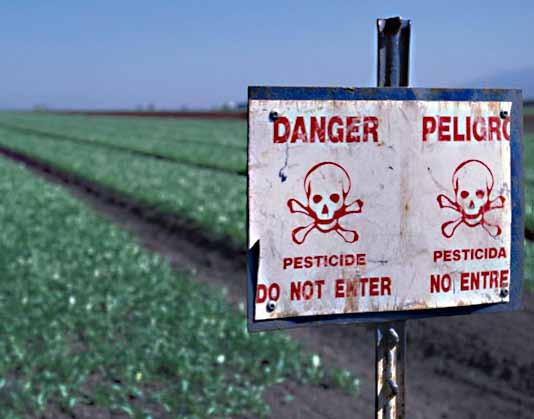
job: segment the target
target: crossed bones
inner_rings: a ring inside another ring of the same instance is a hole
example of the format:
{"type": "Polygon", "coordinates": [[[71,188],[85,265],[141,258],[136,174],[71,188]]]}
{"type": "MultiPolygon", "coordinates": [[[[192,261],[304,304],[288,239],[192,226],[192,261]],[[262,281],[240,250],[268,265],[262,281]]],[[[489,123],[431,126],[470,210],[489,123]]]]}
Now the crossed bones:
{"type": "Polygon", "coordinates": [[[325,220],[319,219],[311,208],[295,199],[290,199],[287,203],[291,213],[302,213],[313,219],[311,223],[307,225],[295,228],[292,232],[292,238],[295,243],[302,244],[310,232],[317,228],[320,231],[324,233],[334,231],[343,238],[344,242],[351,243],[356,242],[359,236],[356,230],[345,229],[339,224],[339,220],[346,215],[356,213],[361,213],[364,202],[359,199],[347,205],[345,203],[339,210],[335,212],[333,219],[325,220]]]}
{"type": "Polygon", "coordinates": [[[450,238],[453,236],[457,228],[463,223],[470,227],[474,227],[480,224],[492,237],[496,237],[501,234],[502,230],[499,225],[489,223],[484,217],[487,212],[497,209],[503,208],[505,200],[504,196],[500,196],[493,200],[487,202],[481,209],[479,214],[473,216],[471,215],[465,214],[462,208],[457,202],[453,202],[450,198],[443,194],[440,194],[437,198],[440,208],[449,208],[454,210],[461,214],[459,218],[443,223],[441,229],[444,236],[450,238]]]}

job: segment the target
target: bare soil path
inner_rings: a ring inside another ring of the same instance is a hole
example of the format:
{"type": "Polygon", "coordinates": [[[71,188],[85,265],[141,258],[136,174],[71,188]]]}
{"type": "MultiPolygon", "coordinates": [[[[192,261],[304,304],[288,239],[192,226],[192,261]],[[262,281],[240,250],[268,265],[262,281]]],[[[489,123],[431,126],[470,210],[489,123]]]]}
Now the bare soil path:
{"type": "MultiPolygon", "coordinates": [[[[411,321],[408,328],[407,418],[534,418],[534,295],[527,292],[524,296],[525,309],[519,312],[500,314],[485,314],[411,321]]],[[[232,302],[237,303],[243,301],[245,294],[245,260],[243,252],[229,250],[216,243],[211,243],[197,231],[168,220],[159,220],[157,215],[148,216],[141,206],[130,203],[121,196],[114,197],[97,185],[89,185],[66,174],[22,156],[0,150],[3,155],[25,164],[40,176],[65,187],[76,197],[85,202],[97,212],[132,233],[142,245],[168,259],[177,270],[192,272],[199,281],[225,287],[232,302]]],[[[373,332],[371,328],[351,326],[325,326],[320,328],[303,328],[290,331],[291,336],[302,343],[308,351],[320,354],[325,365],[347,368],[361,378],[361,390],[359,396],[354,398],[328,386],[300,386],[292,382],[287,382],[269,389],[265,396],[272,409],[272,418],[373,418],[374,357],[373,332]]]]}

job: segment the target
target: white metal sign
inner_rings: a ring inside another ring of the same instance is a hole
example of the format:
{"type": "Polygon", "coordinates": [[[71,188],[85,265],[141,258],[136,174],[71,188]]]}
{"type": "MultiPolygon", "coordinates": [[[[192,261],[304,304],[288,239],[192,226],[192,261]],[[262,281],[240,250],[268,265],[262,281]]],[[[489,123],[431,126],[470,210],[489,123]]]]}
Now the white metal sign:
{"type": "Polygon", "coordinates": [[[507,301],[510,282],[511,216],[510,117],[512,102],[395,100],[249,100],[249,248],[259,241],[260,249],[255,297],[255,320],[332,314],[395,311],[462,306],[507,301]]]}

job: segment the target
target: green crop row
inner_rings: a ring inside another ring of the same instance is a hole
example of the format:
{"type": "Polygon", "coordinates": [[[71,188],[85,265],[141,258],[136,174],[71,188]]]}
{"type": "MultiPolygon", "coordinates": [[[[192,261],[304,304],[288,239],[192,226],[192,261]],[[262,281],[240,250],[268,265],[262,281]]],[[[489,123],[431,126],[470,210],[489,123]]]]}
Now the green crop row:
{"type": "MultiPolygon", "coordinates": [[[[81,411],[100,417],[103,411],[124,413],[132,417],[232,417],[248,412],[254,416],[266,414],[267,408],[261,397],[266,386],[284,381],[288,377],[298,381],[328,380],[317,356],[307,356],[284,334],[277,333],[248,335],[243,312],[231,307],[219,291],[191,280],[184,275],[173,272],[167,263],[141,249],[128,234],[98,217],[60,188],[38,179],[19,166],[0,159],[0,194],[2,198],[0,209],[0,265],[3,269],[0,289],[0,398],[2,417],[38,417],[44,412],[63,412],[64,416],[81,411]]],[[[338,371],[329,379],[354,390],[357,383],[353,377],[338,371]]]]}
{"type": "Polygon", "coordinates": [[[531,135],[525,135],[524,142],[524,162],[525,208],[525,225],[527,229],[534,231],[534,135],[530,134],[531,135]]]}
{"type": "MultiPolygon", "coordinates": [[[[524,135],[524,178],[525,200],[525,228],[531,231],[534,231],[534,135],[530,134],[524,135]]],[[[525,271],[526,287],[530,289],[534,288],[534,243],[525,240],[525,254],[524,265],[525,271]]]]}
{"type": "Polygon", "coordinates": [[[534,243],[530,241],[525,240],[524,247],[525,245],[524,262],[524,267],[525,287],[530,290],[534,290],[534,243]]]}
{"type": "Polygon", "coordinates": [[[232,121],[180,120],[149,118],[129,118],[119,117],[47,114],[26,112],[28,113],[0,113],[0,125],[35,131],[68,139],[116,147],[164,156],[178,161],[207,166],[233,172],[244,173],[246,169],[246,150],[245,125],[243,121],[232,121]]]}
{"type": "Polygon", "coordinates": [[[246,238],[245,219],[246,193],[246,179],[242,176],[218,172],[213,170],[193,168],[175,163],[133,155],[125,152],[104,149],[90,144],[76,144],[31,134],[25,134],[0,128],[0,144],[46,161],[55,166],[80,175],[87,179],[109,187],[128,195],[144,203],[157,206],[163,210],[175,213],[192,222],[218,237],[226,237],[233,238],[237,245],[244,247],[246,238]]]}
{"type": "MultiPolygon", "coordinates": [[[[201,170],[167,162],[131,155],[117,151],[110,151],[87,145],[72,144],[43,137],[12,132],[0,128],[0,144],[44,160],[51,164],[107,186],[144,202],[175,213],[194,222],[199,226],[218,237],[231,237],[238,246],[244,246],[246,238],[245,220],[246,202],[246,180],[241,176],[219,173],[209,170],[201,170]]],[[[530,162],[529,148],[534,147],[534,142],[527,139],[525,143],[526,179],[526,224],[529,229],[534,225],[534,172],[529,176],[529,167],[534,167],[534,161],[530,162]]],[[[527,274],[527,279],[534,281],[534,272],[527,274]]]]}

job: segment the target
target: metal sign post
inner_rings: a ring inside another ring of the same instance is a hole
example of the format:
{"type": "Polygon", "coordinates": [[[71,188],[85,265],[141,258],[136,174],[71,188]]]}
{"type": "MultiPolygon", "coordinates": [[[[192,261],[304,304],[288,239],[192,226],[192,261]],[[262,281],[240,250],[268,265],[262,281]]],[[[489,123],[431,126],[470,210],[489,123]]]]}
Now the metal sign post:
{"type": "MultiPolygon", "coordinates": [[[[376,343],[376,419],[384,419],[405,418],[405,382],[406,320],[396,322],[389,322],[376,326],[376,343]]],[[[409,83],[409,55],[411,22],[400,17],[384,19],[377,19],[378,47],[377,62],[377,87],[407,87],[409,83]]]]}

